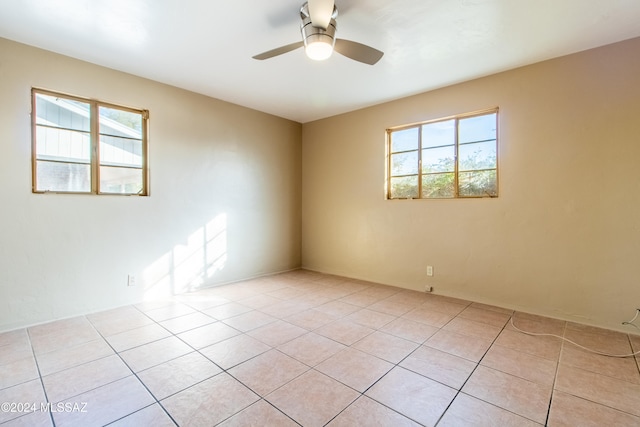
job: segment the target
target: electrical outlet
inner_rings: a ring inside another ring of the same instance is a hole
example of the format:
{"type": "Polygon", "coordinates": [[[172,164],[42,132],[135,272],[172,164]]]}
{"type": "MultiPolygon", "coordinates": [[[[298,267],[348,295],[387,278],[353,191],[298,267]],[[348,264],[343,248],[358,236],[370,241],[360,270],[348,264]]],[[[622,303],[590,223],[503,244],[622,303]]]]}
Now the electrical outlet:
{"type": "Polygon", "coordinates": [[[433,291],[433,287],[428,285],[426,286],[425,287],[425,292],[427,293],[431,293],[433,291]]]}
{"type": "Polygon", "coordinates": [[[129,274],[128,277],[127,285],[128,287],[132,287],[136,285],[136,276],[132,274],[129,274]]]}
{"type": "Polygon", "coordinates": [[[433,277],[433,266],[427,266],[427,276],[431,277],[432,275],[433,277]]]}

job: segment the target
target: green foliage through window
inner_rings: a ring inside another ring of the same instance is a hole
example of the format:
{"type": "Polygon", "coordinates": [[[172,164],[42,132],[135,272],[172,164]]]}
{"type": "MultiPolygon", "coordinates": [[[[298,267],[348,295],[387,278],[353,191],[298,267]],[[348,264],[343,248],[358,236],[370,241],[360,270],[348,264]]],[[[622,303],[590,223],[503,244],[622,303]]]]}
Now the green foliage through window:
{"type": "Polygon", "coordinates": [[[498,109],[488,111],[432,121],[388,131],[388,172],[387,199],[423,198],[445,198],[498,197],[497,172],[497,121],[498,109]]]}

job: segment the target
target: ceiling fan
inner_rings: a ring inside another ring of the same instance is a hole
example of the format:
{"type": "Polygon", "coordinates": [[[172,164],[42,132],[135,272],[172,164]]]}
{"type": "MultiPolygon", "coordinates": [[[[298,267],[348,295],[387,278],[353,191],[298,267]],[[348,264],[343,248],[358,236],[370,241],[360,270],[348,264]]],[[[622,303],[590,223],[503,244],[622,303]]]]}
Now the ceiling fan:
{"type": "Polygon", "coordinates": [[[338,11],[333,0],[309,0],[300,8],[302,41],[293,43],[255,55],[254,59],[261,60],[268,59],[291,51],[304,46],[308,57],[315,60],[324,60],[331,56],[333,50],[349,58],[366,64],[373,65],[381,59],[384,53],[367,45],[348,40],[336,38],[336,19],[338,11]]]}

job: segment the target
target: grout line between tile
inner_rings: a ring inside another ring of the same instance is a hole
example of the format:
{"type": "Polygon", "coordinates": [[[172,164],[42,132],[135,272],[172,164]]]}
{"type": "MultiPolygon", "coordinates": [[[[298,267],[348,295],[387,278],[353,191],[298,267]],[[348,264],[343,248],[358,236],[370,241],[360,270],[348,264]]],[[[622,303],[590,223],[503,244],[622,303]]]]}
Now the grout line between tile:
{"type": "MultiPolygon", "coordinates": [[[[565,346],[565,341],[561,339],[561,345],[557,360],[556,361],[556,369],[552,385],[550,398],[548,406],[547,415],[545,419],[545,426],[548,424],[551,413],[551,409],[554,396],[556,391],[555,386],[557,381],[561,360],[562,359],[565,346]]],[[[565,322],[563,328],[562,337],[565,337],[567,329],[567,322],[565,322]]]]}
{"type": "MultiPolygon", "coordinates": [[[[638,351],[640,351],[640,348],[636,348],[630,334],[628,332],[627,337],[631,348],[631,352],[634,353],[638,351]]],[[[640,354],[633,356],[635,363],[639,373],[640,375],[640,354]]]]}
{"type": "MultiPolygon", "coordinates": [[[[31,342],[31,335],[27,327],[26,332],[29,344],[34,360],[38,374],[40,382],[42,388],[46,403],[50,403],[45,386],[44,387],[43,377],[40,370],[40,367],[31,342]]],[[[51,422],[53,427],[56,427],[56,425],[52,412],[48,411],[51,422]]]]}

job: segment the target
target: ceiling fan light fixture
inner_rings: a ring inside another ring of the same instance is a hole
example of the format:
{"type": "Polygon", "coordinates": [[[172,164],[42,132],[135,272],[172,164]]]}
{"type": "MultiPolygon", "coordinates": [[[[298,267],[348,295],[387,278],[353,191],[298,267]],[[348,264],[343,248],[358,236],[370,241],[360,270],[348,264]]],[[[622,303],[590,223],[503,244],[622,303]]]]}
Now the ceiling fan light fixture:
{"type": "Polygon", "coordinates": [[[318,39],[318,40],[311,41],[307,40],[305,44],[305,52],[308,57],[313,60],[320,61],[328,59],[331,55],[333,51],[333,39],[327,40],[318,39]]]}
{"type": "Polygon", "coordinates": [[[334,49],[336,29],[336,21],[332,17],[328,26],[326,29],[313,26],[310,17],[308,16],[305,3],[301,12],[302,22],[301,31],[304,42],[305,52],[310,59],[319,61],[328,59],[331,55],[334,49]]]}

